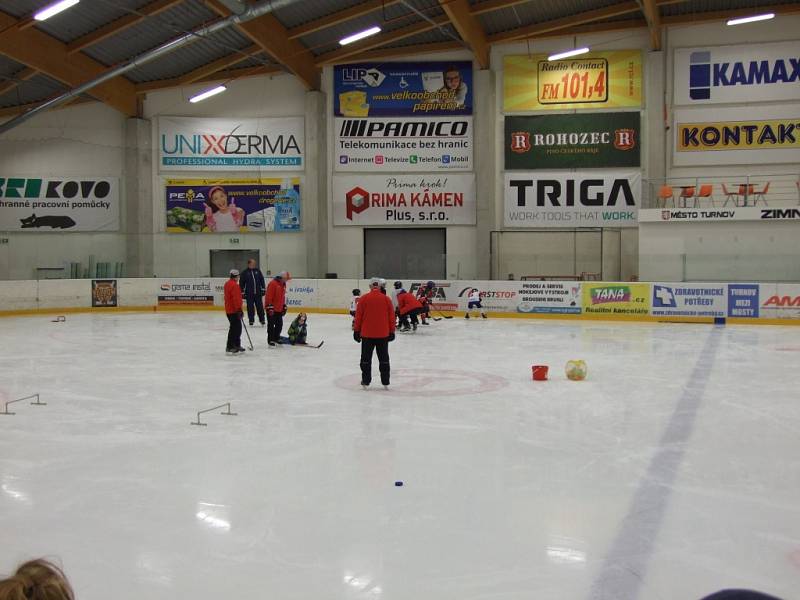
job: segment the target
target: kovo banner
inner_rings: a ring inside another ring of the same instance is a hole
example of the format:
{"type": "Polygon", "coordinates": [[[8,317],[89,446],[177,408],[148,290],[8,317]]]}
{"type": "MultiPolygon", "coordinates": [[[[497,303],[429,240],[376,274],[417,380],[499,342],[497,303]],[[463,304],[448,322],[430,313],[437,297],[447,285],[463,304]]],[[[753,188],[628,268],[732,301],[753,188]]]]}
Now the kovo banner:
{"type": "Polygon", "coordinates": [[[503,112],[539,110],[590,109],[607,108],[628,108],[641,107],[643,94],[642,77],[642,59],[640,50],[613,50],[602,52],[595,52],[563,60],[548,61],[546,54],[526,55],[506,55],[503,61],[503,112]]]}
{"type": "Polygon", "coordinates": [[[596,167],[638,167],[640,163],[640,112],[628,112],[558,115],[522,116],[506,116],[504,143],[505,169],[587,168],[596,167]]]}
{"type": "Polygon", "coordinates": [[[383,175],[335,175],[333,179],[333,194],[332,205],[334,225],[382,225],[421,226],[474,225],[476,221],[476,195],[474,174],[383,175]]]}
{"type": "Polygon", "coordinates": [[[673,223],[700,222],[760,221],[772,222],[777,221],[800,221],[800,207],[773,208],[749,206],[751,207],[711,208],[702,209],[698,208],[673,208],[643,209],[639,211],[639,222],[646,223],[668,222],[673,223]]]}
{"type": "Polygon", "coordinates": [[[736,103],[748,103],[768,101],[797,101],[800,97],[800,45],[795,41],[746,45],[712,46],[676,49],[674,53],[674,104],[681,105],[736,103]]]}
{"type": "Polygon", "coordinates": [[[674,141],[673,166],[795,163],[800,162],[800,109],[789,105],[779,106],[760,106],[677,109],[674,113],[674,141]]]}
{"type": "Polygon", "coordinates": [[[473,106],[472,65],[470,61],[450,62],[398,62],[364,63],[338,65],[334,66],[334,115],[342,117],[358,117],[454,115],[471,115],[473,106]]]}
{"type": "Polygon", "coordinates": [[[283,171],[302,170],[304,166],[304,117],[260,118],[247,118],[237,119],[178,117],[159,117],[159,167],[161,171],[212,170],[268,170],[283,171]]]}
{"type": "Polygon", "coordinates": [[[358,118],[335,118],[335,170],[343,172],[368,171],[406,171],[473,170],[473,116],[455,116],[451,117],[358,118]]]}
{"type": "Polygon", "coordinates": [[[641,194],[641,170],[613,171],[602,170],[594,172],[570,173],[555,171],[507,172],[504,176],[504,223],[506,227],[600,227],[604,226],[623,227],[636,227],[641,194]]]}
{"type": "Polygon", "coordinates": [[[118,231],[120,224],[119,214],[120,210],[119,180],[114,178],[93,177],[89,176],[40,178],[36,177],[24,177],[0,173],[0,231],[57,232],[118,231]]]}
{"type": "Polygon", "coordinates": [[[301,226],[300,178],[280,179],[206,180],[201,179],[183,180],[165,180],[167,233],[218,233],[277,232],[298,231],[301,226]]]}

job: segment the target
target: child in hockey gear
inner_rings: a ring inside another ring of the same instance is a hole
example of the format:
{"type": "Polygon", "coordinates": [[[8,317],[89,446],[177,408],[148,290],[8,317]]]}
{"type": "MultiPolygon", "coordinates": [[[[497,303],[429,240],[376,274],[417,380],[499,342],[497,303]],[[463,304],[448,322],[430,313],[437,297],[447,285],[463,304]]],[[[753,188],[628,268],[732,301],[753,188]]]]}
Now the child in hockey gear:
{"type": "Polygon", "coordinates": [[[422,310],[420,314],[422,325],[428,325],[427,319],[430,318],[430,305],[435,295],[435,283],[432,281],[428,281],[424,287],[420,286],[417,291],[416,297],[420,302],[422,306],[422,310]]]}
{"type": "Polygon", "coordinates": [[[418,316],[423,310],[422,305],[416,297],[401,288],[397,296],[399,317],[400,319],[400,332],[406,332],[413,328],[416,332],[418,324],[418,316]],[[409,317],[411,322],[411,327],[409,327],[409,317]]]}
{"type": "Polygon", "coordinates": [[[293,345],[298,344],[306,344],[307,332],[307,315],[302,312],[292,321],[288,331],[288,337],[289,343],[293,345]]]}
{"type": "Polygon", "coordinates": [[[381,383],[387,388],[390,382],[390,366],[388,348],[388,344],[395,339],[395,324],[394,311],[390,299],[381,291],[380,278],[373,278],[370,282],[370,291],[361,298],[357,306],[353,333],[353,337],[356,342],[361,344],[361,353],[360,366],[362,374],[361,385],[365,388],[371,384],[371,368],[373,351],[377,351],[381,383]]]}
{"type": "Polygon", "coordinates": [[[286,284],[291,278],[290,273],[283,271],[272,279],[267,287],[265,299],[265,306],[267,313],[267,336],[269,346],[274,347],[279,343],[283,324],[283,318],[287,312],[286,305],[286,284]]]}
{"type": "Polygon", "coordinates": [[[246,351],[241,345],[242,321],[243,317],[242,306],[242,293],[238,282],[239,274],[239,270],[233,269],[230,272],[230,277],[224,286],[224,302],[225,310],[229,323],[229,328],[226,347],[226,353],[231,354],[235,354],[246,351]]]}
{"type": "Polygon", "coordinates": [[[468,298],[468,308],[464,318],[469,319],[470,317],[470,312],[474,309],[478,309],[482,318],[487,318],[482,306],[481,301],[480,293],[478,289],[474,288],[470,291],[468,298]]]}
{"type": "Polygon", "coordinates": [[[357,288],[352,290],[352,296],[349,310],[351,317],[355,317],[356,310],[359,299],[361,295],[361,291],[357,288]]]}

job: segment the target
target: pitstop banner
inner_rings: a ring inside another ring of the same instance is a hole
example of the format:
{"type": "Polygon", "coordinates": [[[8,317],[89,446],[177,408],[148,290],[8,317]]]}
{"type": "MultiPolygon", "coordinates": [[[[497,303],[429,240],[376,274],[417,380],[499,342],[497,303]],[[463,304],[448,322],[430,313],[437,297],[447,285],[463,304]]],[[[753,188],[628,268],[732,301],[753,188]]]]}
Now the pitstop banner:
{"type": "Polygon", "coordinates": [[[11,176],[0,174],[0,230],[7,231],[44,232],[70,232],[119,231],[120,219],[119,179],[115,178],[93,177],[55,177],[47,178],[11,176]]]}
{"type": "Polygon", "coordinates": [[[333,179],[333,225],[411,225],[415,226],[434,225],[474,225],[476,221],[476,205],[475,178],[473,174],[420,174],[416,175],[336,175],[333,179]]]}

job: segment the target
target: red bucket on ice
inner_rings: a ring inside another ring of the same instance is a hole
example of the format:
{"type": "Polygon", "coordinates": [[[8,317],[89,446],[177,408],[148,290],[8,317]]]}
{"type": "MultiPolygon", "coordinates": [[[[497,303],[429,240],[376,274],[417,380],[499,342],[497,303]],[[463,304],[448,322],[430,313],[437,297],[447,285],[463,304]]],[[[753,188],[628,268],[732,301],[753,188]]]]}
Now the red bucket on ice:
{"type": "Polygon", "coordinates": [[[543,381],[548,379],[548,366],[544,365],[532,365],[532,376],[533,380],[538,381],[543,381]]]}

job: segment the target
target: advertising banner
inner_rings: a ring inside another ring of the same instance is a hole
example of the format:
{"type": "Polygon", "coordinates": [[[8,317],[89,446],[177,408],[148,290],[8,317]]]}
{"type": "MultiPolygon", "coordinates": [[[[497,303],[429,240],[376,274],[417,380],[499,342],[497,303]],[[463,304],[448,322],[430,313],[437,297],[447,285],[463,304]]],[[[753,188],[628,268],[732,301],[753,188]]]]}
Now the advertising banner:
{"type": "Polygon", "coordinates": [[[592,52],[576,57],[560,60],[548,61],[545,54],[525,55],[506,55],[503,63],[503,112],[515,112],[520,111],[641,107],[643,95],[642,74],[642,58],[640,50],[612,50],[600,52],[592,52]]]}
{"type": "Polygon", "coordinates": [[[361,119],[335,118],[335,142],[335,170],[343,172],[362,171],[404,171],[473,170],[473,117],[466,116],[449,118],[377,118],[361,119]]]}
{"type": "Polygon", "coordinates": [[[468,306],[468,298],[473,288],[478,290],[483,308],[487,312],[523,313],[534,314],[581,314],[580,282],[540,281],[453,281],[453,291],[458,294],[450,293],[449,303],[456,306],[451,310],[466,311],[468,306]]]}
{"type": "Polygon", "coordinates": [[[652,283],[652,296],[651,315],[656,316],[693,317],[726,317],[727,305],[727,286],[723,284],[699,284],[677,283],[652,283]]]}
{"type": "Polygon", "coordinates": [[[587,314],[620,315],[648,315],[650,311],[649,297],[650,293],[650,285],[645,283],[594,283],[582,282],[583,313],[587,314]]]}
{"type": "Polygon", "coordinates": [[[758,43],[743,45],[711,46],[674,49],[674,105],[690,105],[732,103],[746,103],[800,100],[800,55],[796,41],[770,43],[758,43]]]}
{"type": "Polygon", "coordinates": [[[159,282],[159,288],[157,302],[159,306],[179,305],[192,306],[213,306],[215,302],[215,295],[221,297],[223,293],[224,279],[175,278],[177,279],[164,279],[159,282]]]}
{"type": "Polygon", "coordinates": [[[674,112],[674,143],[673,166],[793,163],[800,162],[800,109],[783,106],[750,106],[689,109],[679,109],[674,112]]]}
{"type": "Polygon", "coordinates": [[[92,288],[91,307],[116,307],[118,304],[117,296],[118,288],[116,280],[92,280],[92,288]]]}
{"type": "Polygon", "coordinates": [[[474,225],[476,221],[476,205],[475,178],[473,174],[450,174],[442,175],[338,175],[333,177],[333,225],[408,225],[419,226],[474,225]]]}
{"type": "Polygon", "coordinates": [[[505,116],[505,169],[587,168],[596,167],[640,167],[640,112],[612,112],[587,114],[524,116],[505,116]]]}
{"type": "Polygon", "coordinates": [[[159,120],[159,167],[160,171],[215,170],[221,171],[246,170],[298,171],[304,169],[304,117],[298,117],[229,119],[162,116],[159,120]]]}
{"type": "Polygon", "coordinates": [[[789,284],[779,283],[774,285],[768,286],[761,283],[762,299],[761,297],[760,316],[764,318],[800,319],[800,284],[789,284]],[[768,287],[773,288],[771,289],[767,292],[768,287]]]}
{"type": "Polygon", "coordinates": [[[175,233],[260,232],[276,232],[299,231],[301,225],[300,178],[282,179],[220,180],[165,180],[167,232],[175,233]]]}
{"type": "Polygon", "coordinates": [[[504,222],[506,227],[632,227],[637,225],[637,217],[641,194],[641,171],[612,171],[602,170],[594,172],[571,173],[542,171],[506,173],[504,177],[504,222]]]}
{"type": "Polygon", "coordinates": [[[120,224],[119,215],[120,211],[119,180],[115,178],[83,177],[55,178],[41,178],[10,176],[3,174],[0,178],[0,231],[44,232],[71,232],[118,231],[120,224]]]}
{"type": "Polygon", "coordinates": [[[734,284],[732,283],[727,285],[728,291],[728,317],[755,318],[759,318],[759,284],[734,284]]]}
{"type": "Polygon", "coordinates": [[[334,115],[343,117],[398,116],[471,115],[473,106],[472,65],[470,61],[450,62],[399,62],[365,63],[338,65],[334,66],[334,115]]]}
{"type": "Polygon", "coordinates": [[[694,208],[673,208],[643,209],[639,211],[639,222],[667,222],[674,223],[699,222],[762,221],[795,221],[800,220],[800,208],[795,207],[783,208],[765,208],[751,206],[729,208],[725,207],[704,209],[694,208]]]}

